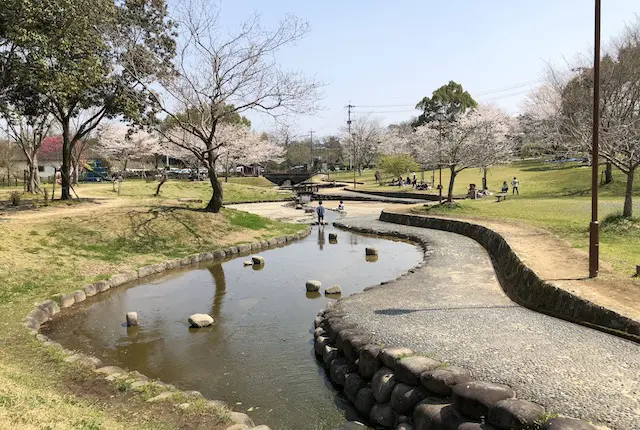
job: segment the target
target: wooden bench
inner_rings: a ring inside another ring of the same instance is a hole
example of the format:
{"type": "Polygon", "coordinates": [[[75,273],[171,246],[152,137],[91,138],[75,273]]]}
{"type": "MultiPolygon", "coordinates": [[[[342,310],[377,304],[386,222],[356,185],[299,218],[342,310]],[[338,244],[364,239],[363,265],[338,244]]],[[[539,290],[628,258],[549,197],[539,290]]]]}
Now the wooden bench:
{"type": "Polygon", "coordinates": [[[499,202],[502,200],[500,199],[506,200],[508,193],[498,193],[496,194],[497,202],[499,202]]]}

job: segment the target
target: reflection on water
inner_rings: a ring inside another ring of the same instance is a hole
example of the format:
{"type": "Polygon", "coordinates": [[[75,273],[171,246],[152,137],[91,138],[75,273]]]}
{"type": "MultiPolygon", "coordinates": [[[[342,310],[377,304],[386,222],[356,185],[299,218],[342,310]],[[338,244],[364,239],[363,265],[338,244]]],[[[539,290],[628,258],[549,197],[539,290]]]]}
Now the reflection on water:
{"type": "Polygon", "coordinates": [[[197,266],[105,292],[65,311],[53,321],[48,335],[68,348],[76,349],[101,357],[106,364],[116,364],[174,384],[182,388],[199,390],[209,398],[224,400],[237,410],[249,413],[256,422],[267,424],[275,429],[332,429],[354,415],[340,395],[334,391],[314,358],[310,330],[314,315],[329,301],[321,292],[307,293],[305,287],[306,279],[319,279],[325,287],[340,285],[344,295],[360,291],[365,287],[392,278],[414,266],[422,259],[422,253],[414,245],[339,231],[341,242],[325,247],[325,234],[337,231],[331,226],[319,227],[307,238],[284,247],[261,252],[266,261],[263,267],[243,267],[243,257],[221,263],[197,266]],[[187,318],[192,313],[209,313],[214,319],[214,325],[203,329],[189,329],[187,318]],[[141,325],[127,328],[122,325],[126,311],[138,311],[141,325]],[[363,259],[365,246],[375,246],[379,251],[379,260],[373,266],[363,259]]]}
{"type": "Polygon", "coordinates": [[[325,226],[323,225],[319,225],[317,229],[318,230],[317,241],[320,250],[322,251],[324,247],[325,241],[325,226]]]}

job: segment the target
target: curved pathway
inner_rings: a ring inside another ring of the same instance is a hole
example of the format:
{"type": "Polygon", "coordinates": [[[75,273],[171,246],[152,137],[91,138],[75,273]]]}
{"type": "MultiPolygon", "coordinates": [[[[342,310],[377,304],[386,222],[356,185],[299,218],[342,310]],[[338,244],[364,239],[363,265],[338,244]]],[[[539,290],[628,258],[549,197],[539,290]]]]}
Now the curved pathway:
{"type": "Polygon", "coordinates": [[[338,301],[339,305],[347,314],[346,319],[371,332],[378,343],[408,347],[417,352],[431,354],[436,358],[470,369],[476,378],[511,385],[521,398],[541,403],[550,411],[588,420],[617,429],[640,429],[640,345],[611,335],[531,311],[516,304],[506,297],[499,284],[487,252],[474,240],[454,233],[385,223],[371,218],[351,218],[335,224],[347,227],[371,228],[381,233],[399,232],[419,237],[427,247],[425,264],[414,271],[389,283],[338,301]]]}

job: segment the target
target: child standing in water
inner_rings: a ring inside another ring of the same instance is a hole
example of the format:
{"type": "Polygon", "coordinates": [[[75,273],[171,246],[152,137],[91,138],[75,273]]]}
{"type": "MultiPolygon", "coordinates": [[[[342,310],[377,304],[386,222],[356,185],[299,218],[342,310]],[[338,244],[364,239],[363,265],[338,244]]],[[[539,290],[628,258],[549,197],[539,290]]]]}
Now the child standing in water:
{"type": "Polygon", "coordinates": [[[318,218],[318,225],[324,225],[324,221],[325,209],[322,201],[319,201],[319,204],[316,210],[316,211],[318,218]]]}

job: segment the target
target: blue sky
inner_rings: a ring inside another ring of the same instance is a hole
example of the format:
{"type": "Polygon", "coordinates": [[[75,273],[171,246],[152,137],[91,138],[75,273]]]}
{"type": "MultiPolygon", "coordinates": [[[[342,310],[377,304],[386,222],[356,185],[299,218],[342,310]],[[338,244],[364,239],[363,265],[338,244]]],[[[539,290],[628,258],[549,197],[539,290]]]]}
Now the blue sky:
{"type": "MultiPolygon", "coordinates": [[[[319,136],[338,132],[346,120],[346,104],[356,105],[355,116],[370,112],[387,123],[401,121],[415,115],[412,105],[441,85],[453,80],[457,81],[479,101],[495,102],[511,113],[516,113],[520,103],[532,86],[540,81],[548,63],[563,65],[577,54],[587,54],[592,51],[594,0],[463,0],[439,1],[395,0],[344,1],[222,0],[222,25],[232,28],[252,13],[259,12],[265,24],[274,24],[288,12],[311,22],[311,33],[299,43],[280,52],[277,58],[284,68],[302,71],[326,83],[322,102],[323,110],[312,116],[298,118],[294,121],[295,129],[302,134],[313,128],[319,136]],[[397,105],[398,107],[363,107],[397,105]]],[[[640,0],[604,0],[602,8],[602,35],[603,43],[622,32],[625,24],[634,21],[640,10],[640,0]]],[[[249,114],[255,129],[265,130],[270,127],[269,121],[249,114]]]]}

